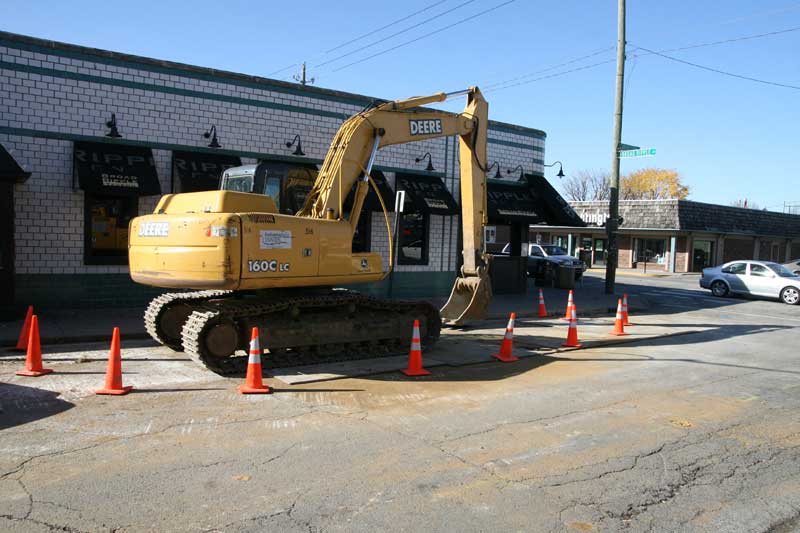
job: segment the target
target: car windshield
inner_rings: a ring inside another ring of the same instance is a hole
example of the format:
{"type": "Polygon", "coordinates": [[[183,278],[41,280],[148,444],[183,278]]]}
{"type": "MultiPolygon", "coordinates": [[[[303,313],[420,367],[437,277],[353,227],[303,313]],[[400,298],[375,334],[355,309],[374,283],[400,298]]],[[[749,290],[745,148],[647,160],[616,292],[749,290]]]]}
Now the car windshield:
{"type": "Polygon", "coordinates": [[[551,256],[552,255],[567,255],[566,251],[562,248],[558,246],[552,245],[543,245],[541,247],[547,255],[551,256]]]}
{"type": "Polygon", "coordinates": [[[782,265],[774,263],[766,263],[766,265],[780,277],[800,277],[782,265]]]}

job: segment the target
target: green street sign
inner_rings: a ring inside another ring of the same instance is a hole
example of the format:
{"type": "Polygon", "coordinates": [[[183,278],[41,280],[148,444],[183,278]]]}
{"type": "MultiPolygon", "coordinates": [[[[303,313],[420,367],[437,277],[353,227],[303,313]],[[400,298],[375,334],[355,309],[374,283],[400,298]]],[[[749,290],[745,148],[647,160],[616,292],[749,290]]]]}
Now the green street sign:
{"type": "Polygon", "coordinates": [[[622,150],[617,153],[620,158],[629,158],[644,157],[648,157],[656,155],[656,148],[650,148],[648,149],[622,150]]]}
{"type": "Polygon", "coordinates": [[[620,151],[635,150],[639,149],[642,147],[636,145],[632,145],[624,143],[620,143],[619,145],[619,149],[620,151]]]}

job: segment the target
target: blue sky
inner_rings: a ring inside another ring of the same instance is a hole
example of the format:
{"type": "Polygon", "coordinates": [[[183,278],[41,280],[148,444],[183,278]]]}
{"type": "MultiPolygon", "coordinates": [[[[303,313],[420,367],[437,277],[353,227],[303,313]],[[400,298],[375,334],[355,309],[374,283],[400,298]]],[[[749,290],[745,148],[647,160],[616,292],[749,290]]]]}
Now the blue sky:
{"type": "MultiPolygon", "coordinates": [[[[386,98],[398,98],[475,86],[485,87],[492,118],[547,131],[547,161],[562,160],[567,173],[583,169],[604,170],[610,168],[615,66],[613,62],[500,90],[487,90],[494,84],[533,73],[597,52],[595,56],[518,80],[525,81],[613,59],[616,36],[616,1],[563,0],[558,2],[491,0],[412,0],[389,2],[351,0],[291,2],[195,1],[191,2],[19,1],[0,1],[0,26],[2,30],[95,47],[257,75],[288,79],[300,68],[280,69],[306,60],[318,86],[386,98]],[[428,10],[332,52],[328,50],[432,5],[428,10]],[[422,36],[421,40],[351,66],[346,64],[422,36]],[[451,9],[450,13],[389,39],[385,37],[451,9]],[[500,5],[497,9],[435,34],[436,30],[500,5]],[[386,40],[352,55],[317,66],[380,39],[386,40]]],[[[628,0],[628,30],[629,52],[623,142],[658,149],[656,158],[622,161],[623,173],[647,165],[677,169],[691,188],[691,199],[725,204],[742,198],[779,211],[784,201],[800,203],[800,90],[766,85],[720,75],[633,50],[633,46],[662,50],[800,27],[800,1],[682,0],[663,2],[628,0]]],[[[800,87],[800,30],[774,36],[668,53],[676,58],[747,76],[800,87]]],[[[446,109],[459,110],[463,102],[447,103],[446,109]]],[[[548,169],[548,177],[556,183],[554,169],[548,169]]]]}

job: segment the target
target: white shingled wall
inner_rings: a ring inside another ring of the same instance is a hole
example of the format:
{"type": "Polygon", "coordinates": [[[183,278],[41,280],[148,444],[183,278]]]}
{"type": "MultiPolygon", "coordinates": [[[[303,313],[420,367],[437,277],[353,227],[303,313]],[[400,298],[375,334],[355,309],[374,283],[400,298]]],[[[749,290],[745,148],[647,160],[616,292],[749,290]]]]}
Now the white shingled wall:
{"type": "MultiPolygon", "coordinates": [[[[105,138],[105,123],[114,112],[123,142],[128,140],[175,145],[179,147],[205,147],[209,141],[201,136],[214,123],[224,149],[252,154],[290,156],[284,144],[299,132],[307,158],[322,159],[343,117],[363,109],[363,103],[316,93],[312,89],[296,95],[266,83],[248,82],[195,70],[193,74],[174,69],[164,73],[129,59],[106,59],[57,47],[55,51],[23,49],[32,47],[0,39],[0,87],[4,95],[0,102],[0,141],[26,169],[34,173],[26,183],[15,186],[16,270],[18,274],[65,274],[126,273],[127,267],[84,265],[83,192],[72,185],[72,139],[105,138]],[[295,106],[291,109],[278,109],[264,105],[295,106]],[[318,113],[335,113],[342,116],[322,116],[318,113]]],[[[436,170],[445,173],[444,182],[458,200],[457,138],[410,143],[381,150],[376,165],[419,173],[426,163],[415,164],[414,159],[429,151],[436,170]]],[[[490,128],[489,161],[499,161],[503,171],[522,164],[526,172],[543,172],[544,139],[532,131],[490,128]]],[[[399,271],[453,271],[457,261],[456,245],[458,217],[431,216],[429,264],[397,267],[399,271]]],[[[153,151],[163,192],[170,192],[171,151],[157,148],[153,151]]],[[[372,222],[371,249],[389,255],[383,215],[374,213],[372,222]]],[[[140,198],[140,214],[153,210],[157,197],[140,198]]],[[[389,182],[394,188],[394,171],[385,171],[389,182]]],[[[255,162],[253,158],[242,157],[244,163],[255,162]]]]}

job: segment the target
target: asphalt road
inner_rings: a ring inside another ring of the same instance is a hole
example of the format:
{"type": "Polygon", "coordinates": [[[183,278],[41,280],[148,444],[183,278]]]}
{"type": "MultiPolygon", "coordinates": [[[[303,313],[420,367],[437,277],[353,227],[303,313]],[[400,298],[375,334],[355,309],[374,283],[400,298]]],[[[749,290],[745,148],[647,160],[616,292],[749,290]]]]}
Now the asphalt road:
{"type": "MultiPolygon", "coordinates": [[[[643,278],[620,276],[621,289],[648,297],[651,315],[666,329],[685,324],[709,328],[702,333],[525,359],[516,364],[483,364],[435,370],[431,377],[416,381],[390,374],[281,388],[272,396],[238,396],[231,381],[188,372],[181,386],[115,398],[43,395],[35,386],[5,385],[0,441],[0,529],[7,531],[168,531],[321,531],[325,530],[460,531],[793,531],[800,528],[800,365],[797,355],[800,309],[773,302],[714,298],[697,286],[697,277],[643,278]]],[[[588,279],[587,287],[602,285],[599,279],[588,279]]]]}

